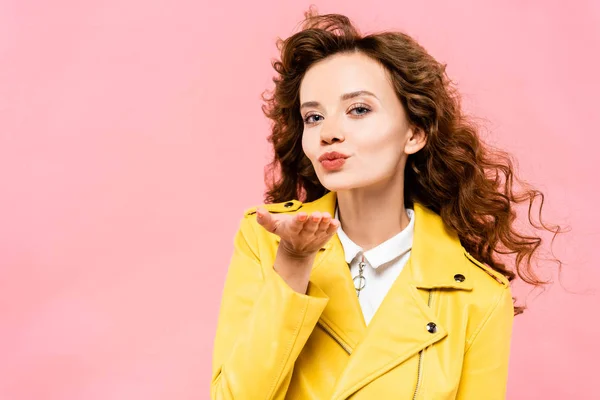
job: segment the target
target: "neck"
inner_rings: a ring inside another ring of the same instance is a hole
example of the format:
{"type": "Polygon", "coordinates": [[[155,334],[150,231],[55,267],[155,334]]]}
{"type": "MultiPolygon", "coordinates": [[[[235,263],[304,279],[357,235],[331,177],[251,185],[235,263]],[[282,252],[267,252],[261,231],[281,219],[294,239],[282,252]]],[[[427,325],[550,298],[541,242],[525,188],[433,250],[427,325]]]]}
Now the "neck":
{"type": "Polygon", "coordinates": [[[404,206],[403,181],[390,185],[390,184],[346,190],[337,192],[337,199],[339,218],[344,233],[355,243],[366,251],[375,247],[394,236],[406,228],[410,221],[404,206]]]}

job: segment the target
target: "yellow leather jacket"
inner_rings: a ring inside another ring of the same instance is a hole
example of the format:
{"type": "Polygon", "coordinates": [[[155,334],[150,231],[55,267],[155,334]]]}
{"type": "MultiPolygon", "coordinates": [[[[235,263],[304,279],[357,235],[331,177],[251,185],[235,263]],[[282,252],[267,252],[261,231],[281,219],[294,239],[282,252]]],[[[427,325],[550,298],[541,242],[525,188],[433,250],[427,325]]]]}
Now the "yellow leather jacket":
{"type": "MultiPolygon", "coordinates": [[[[235,244],[225,284],[214,347],[211,395],[212,400],[313,399],[335,400],[350,399],[359,400],[412,399],[433,400],[452,399],[485,400],[504,399],[513,319],[513,302],[507,278],[473,258],[462,246],[456,234],[446,228],[440,216],[416,202],[413,246],[410,258],[367,328],[365,324],[341,244],[336,234],[319,252],[315,261],[306,295],[294,292],[272,268],[279,238],[263,229],[256,221],[255,208],[247,210],[235,237],[235,244]]],[[[266,206],[272,213],[327,211],[334,216],[337,193],[331,192],[314,202],[302,203],[296,200],[266,206]]]]}

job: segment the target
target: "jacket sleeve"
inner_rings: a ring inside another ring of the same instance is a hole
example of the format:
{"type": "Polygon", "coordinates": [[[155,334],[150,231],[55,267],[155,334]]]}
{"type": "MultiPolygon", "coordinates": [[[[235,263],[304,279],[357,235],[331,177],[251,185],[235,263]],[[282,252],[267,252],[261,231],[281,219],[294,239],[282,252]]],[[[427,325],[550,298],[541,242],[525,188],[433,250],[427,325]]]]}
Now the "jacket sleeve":
{"type": "Polygon", "coordinates": [[[235,236],[233,253],[225,281],[213,352],[211,400],[284,399],[291,377],[295,361],[315,326],[328,301],[327,296],[311,282],[306,295],[295,292],[271,267],[261,268],[256,237],[251,222],[251,217],[245,216],[235,236]]]}
{"type": "Polygon", "coordinates": [[[501,400],[505,399],[508,374],[508,367],[514,311],[510,287],[506,286],[502,290],[491,310],[472,339],[467,344],[462,373],[456,399],[461,400],[483,399],[490,400],[501,400]]]}

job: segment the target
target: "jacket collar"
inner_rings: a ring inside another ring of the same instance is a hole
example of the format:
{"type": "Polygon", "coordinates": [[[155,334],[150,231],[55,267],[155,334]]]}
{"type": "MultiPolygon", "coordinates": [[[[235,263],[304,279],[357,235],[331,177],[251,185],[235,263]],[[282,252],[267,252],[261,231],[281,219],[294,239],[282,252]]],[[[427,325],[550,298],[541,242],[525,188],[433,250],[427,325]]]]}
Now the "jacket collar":
{"type": "MultiPolygon", "coordinates": [[[[365,258],[373,269],[376,269],[403,255],[411,250],[414,230],[414,210],[407,208],[406,211],[409,217],[409,223],[403,230],[379,245],[363,252],[365,258]]],[[[348,237],[341,227],[337,230],[337,234],[344,248],[346,262],[350,264],[362,249],[348,237]]],[[[336,209],[336,214],[335,218],[339,218],[338,214],[336,209]]]]}

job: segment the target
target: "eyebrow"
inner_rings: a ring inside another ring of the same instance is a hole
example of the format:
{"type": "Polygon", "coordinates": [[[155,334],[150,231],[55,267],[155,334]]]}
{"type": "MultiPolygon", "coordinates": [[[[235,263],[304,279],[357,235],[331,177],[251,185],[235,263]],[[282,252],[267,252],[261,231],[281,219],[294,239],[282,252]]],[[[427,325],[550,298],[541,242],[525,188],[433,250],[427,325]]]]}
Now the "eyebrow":
{"type": "MultiPolygon", "coordinates": [[[[371,92],[366,90],[361,90],[352,92],[344,94],[339,98],[343,101],[349,100],[349,99],[365,95],[371,96],[377,98],[377,96],[371,92]]],[[[302,104],[300,108],[301,109],[308,107],[316,107],[320,105],[320,103],[315,101],[310,101],[302,104]]]]}

